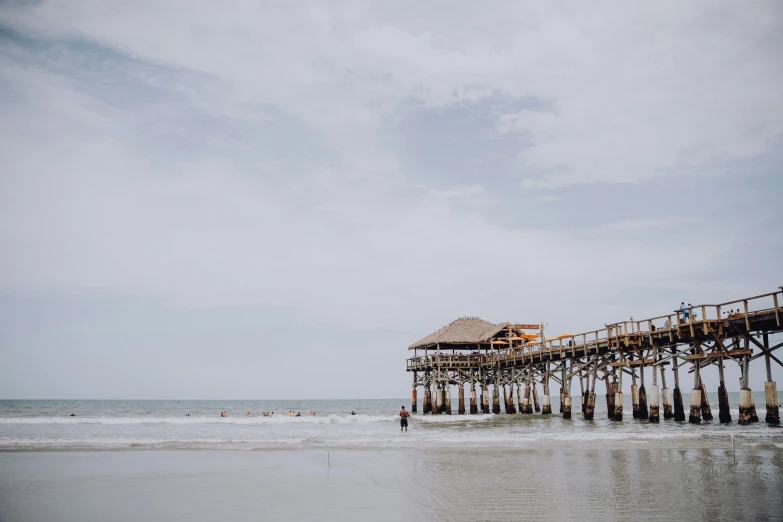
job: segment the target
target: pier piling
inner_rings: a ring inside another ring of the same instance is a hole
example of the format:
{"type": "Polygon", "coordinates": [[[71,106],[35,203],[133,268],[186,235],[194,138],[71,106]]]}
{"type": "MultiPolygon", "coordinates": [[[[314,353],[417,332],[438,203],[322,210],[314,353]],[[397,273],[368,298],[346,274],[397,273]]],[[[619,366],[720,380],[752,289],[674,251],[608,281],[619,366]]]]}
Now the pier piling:
{"type": "Polygon", "coordinates": [[[615,409],[615,405],[616,383],[610,381],[607,375],[606,384],[606,394],[607,414],[607,418],[611,420],[614,416],[615,409]]]}
{"type": "Polygon", "coordinates": [[[703,383],[700,385],[701,393],[701,409],[702,419],[705,421],[709,421],[713,420],[713,415],[712,415],[706,388],[706,387],[703,383]]]}
{"type": "Polygon", "coordinates": [[[414,386],[412,390],[412,399],[411,412],[413,413],[417,413],[417,390],[415,386],[414,386]]]}
{"type": "Polygon", "coordinates": [[[471,380],[470,403],[470,415],[478,414],[478,409],[477,398],[476,394],[475,383],[471,380]]]}
{"type": "Polygon", "coordinates": [[[550,396],[549,382],[550,366],[549,360],[546,365],[546,370],[544,375],[543,390],[544,391],[542,407],[542,414],[547,415],[552,413],[551,407],[550,396]]]}
{"type": "Polygon", "coordinates": [[[451,399],[451,386],[447,383],[444,387],[444,409],[445,409],[444,413],[451,415],[452,414],[451,399]]]}
{"type": "Polygon", "coordinates": [[[679,385],[678,362],[678,356],[674,347],[671,348],[673,355],[673,370],[675,387],[673,392],[674,410],[674,420],[677,421],[684,422],[685,420],[684,407],[682,394],[679,385]]]}
{"type": "Polygon", "coordinates": [[[780,425],[780,420],[778,398],[776,388],[776,383],[772,381],[771,366],[771,356],[769,346],[769,339],[768,332],[763,332],[763,340],[766,368],[766,372],[767,380],[764,385],[765,389],[766,414],[765,421],[771,425],[780,425]]]}
{"type": "Polygon", "coordinates": [[[492,413],[495,414],[499,414],[500,412],[500,403],[498,386],[497,383],[494,387],[493,392],[493,400],[492,413]]]}
{"type": "Polygon", "coordinates": [[[674,417],[671,398],[670,391],[667,386],[664,366],[660,366],[661,383],[662,387],[661,392],[661,397],[663,408],[663,418],[666,420],[670,419],[674,417]]]}
{"type": "MultiPolygon", "coordinates": [[[[652,365],[652,384],[650,392],[649,413],[649,422],[653,423],[657,423],[660,421],[659,406],[659,390],[657,382],[657,365],[652,365]]],[[[655,349],[653,359],[657,360],[657,352],[655,349]]]]}
{"type": "Polygon", "coordinates": [[[432,413],[432,408],[431,395],[430,384],[429,382],[425,384],[424,393],[423,414],[432,413]]]}
{"type": "Polygon", "coordinates": [[[465,407],[464,384],[460,382],[458,386],[458,414],[463,416],[466,412],[465,407]]]}
{"type": "Polygon", "coordinates": [[[623,398],[622,387],[623,369],[624,368],[620,367],[617,373],[617,381],[614,385],[615,392],[614,405],[614,414],[611,420],[618,421],[623,421],[623,398]]]}
{"type": "Polygon", "coordinates": [[[648,420],[649,414],[647,400],[647,395],[645,386],[644,381],[644,364],[640,368],[640,386],[638,392],[639,396],[638,401],[639,406],[638,409],[638,414],[637,418],[643,420],[648,420]]]}

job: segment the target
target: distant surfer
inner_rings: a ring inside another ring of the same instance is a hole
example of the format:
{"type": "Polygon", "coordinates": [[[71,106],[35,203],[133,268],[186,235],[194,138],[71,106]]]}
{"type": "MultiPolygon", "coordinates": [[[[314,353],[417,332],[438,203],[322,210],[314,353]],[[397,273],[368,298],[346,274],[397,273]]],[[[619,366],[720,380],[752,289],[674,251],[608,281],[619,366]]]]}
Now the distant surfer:
{"type": "Polygon", "coordinates": [[[252,412],[248,412],[246,415],[246,417],[250,417],[252,416],[251,413],[252,412]]]}
{"type": "Polygon", "coordinates": [[[77,415],[73,413],[69,415],[71,416],[72,417],[78,416],[77,415]]]}
{"type": "Polygon", "coordinates": [[[351,415],[356,415],[356,413],[357,412],[353,411],[352,410],[351,415]]]}
{"type": "Polygon", "coordinates": [[[228,417],[227,413],[225,412],[221,412],[221,415],[219,416],[224,417],[228,417]]]}
{"type": "Polygon", "coordinates": [[[410,415],[408,411],[407,412],[404,406],[402,406],[399,414],[400,418],[401,432],[403,431],[407,432],[408,424],[408,419],[410,415]]]}

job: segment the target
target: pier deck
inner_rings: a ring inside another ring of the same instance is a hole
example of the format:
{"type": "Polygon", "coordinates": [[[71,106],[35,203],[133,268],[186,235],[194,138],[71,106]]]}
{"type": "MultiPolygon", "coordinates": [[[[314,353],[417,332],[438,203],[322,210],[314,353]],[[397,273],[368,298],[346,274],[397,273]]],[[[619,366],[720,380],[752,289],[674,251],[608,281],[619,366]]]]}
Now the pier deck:
{"type": "Polygon", "coordinates": [[[457,385],[459,392],[459,413],[465,413],[464,388],[467,383],[471,391],[470,413],[489,412],[489,387],[493,386],[492,411],[499,414],[501,393],[507,413],[539,411],[536,385],[544,387],[543,413],[549,413],[550,380],[561,384],[561,414],[570,419],[571,379],[579,377],[583,413],[587,419],[593,418],[596,381],[605,380],[609,417],[622,420],[622,374],[631,376],[634,416],[658,423],[661,397],[665,419],[685,420],[679,381],[680,369],[694,374],[689,421],[694,423],[713,419],[700,370],[717,364],[720,378],[719,395],[720,421],[731,422],[728,399],[723,376],[725,360],[735,361],[741,368],[740,423],[757,421],[748,383],[750,361],[765,357],[767,376],[765,384],[768,424],[779,424],[776,385],[771,376],[771,363],[783,364],[773,353],[783,344],[769,345],[769,335],[783,331],[783,286],[776,291],[724,303],[693,306],[653,318],[612,323],[593,331],[545,339],[542,325],[508,323],[492,324],[477,318],[461,318],[409,347],[415,355],[407,360],[407,370],[413,373],[412,411],[417,411],[417,386],[424,386],[424,413],[451,413],[451,385],[457,385]],[[665,366],[671,366],[674,379],[674,405],[666,384],[665,366]],[[648,366],[653,374],[649,408],[645,383],[645,370],[648,366]],[[538,335],[525,332],[537,328],[538,335]],[[660,374],[662,388],[657,387],[660,374]]]}

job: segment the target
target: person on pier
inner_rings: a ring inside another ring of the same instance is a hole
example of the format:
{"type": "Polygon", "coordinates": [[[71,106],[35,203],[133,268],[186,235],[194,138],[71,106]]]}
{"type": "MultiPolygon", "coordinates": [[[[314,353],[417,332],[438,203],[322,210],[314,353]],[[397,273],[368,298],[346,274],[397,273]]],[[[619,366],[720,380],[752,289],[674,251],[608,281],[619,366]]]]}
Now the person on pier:
{"type": "Polygon", "coordinates": [[[689,319],[689,315],[690,313],[683,300],[681,303],[680,309],[682,313],[683,317],[683,319],[687,321],[689,319]]]}

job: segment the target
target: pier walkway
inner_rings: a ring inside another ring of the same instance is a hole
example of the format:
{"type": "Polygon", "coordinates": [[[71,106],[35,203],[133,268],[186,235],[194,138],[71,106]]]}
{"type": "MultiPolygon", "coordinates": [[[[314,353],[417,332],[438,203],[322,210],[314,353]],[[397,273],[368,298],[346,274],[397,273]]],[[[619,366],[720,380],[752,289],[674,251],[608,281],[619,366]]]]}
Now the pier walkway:
{"type": "Polygon", "coordinates": [[[634,417],[659,423],[660,417],[682,421],[686,418],[680,386],[680,371],[693,374],[688,421],[694,423],[714,419],[701,376],[706,367],[718,366],[720,384],[718,389],[720,422],[732,422],[723,374],[726,360],[735,361],[741,369],[739,422],[743,424],[758,421],[748,379],[751,361],[763,357],[765,361],[766,423],[780,424],[776,385],[771,376],[771,363],[783,364],[773,353],[783,344],[770,345],[769,335],[783,331],[783,286],[776,291],[723,303],[693,306],[653,318],[612,323],[593,331],[545,339],[543,325],[506,323],[494,324],[475,318],[461,318],[409,346],[415,355],[407,360],[407,370],[413,373],[412,412],[418,410],[417,387],[424,387],[423,413],[451,414],[451,385],[458,386],[458,414],[466,413],[464,395],[466,385],[470,391],[469,413],[490,413],[489,390],[492,386],[492,413],[499,413],[502,394],[505,413],[534,413],[551,414],[550,381],[560,384],[561,412],[564,418],[571,418],[571,381],[575,377],[579,379],[582,412],[586,420],[594,417],[597,380],[605,381],[608,417],[622,421],[622,375],[630,376],[634,417]],[[674,387],[670,395],[666,379],[666,369],[670,365],[674,387]],[[645,384],[645,373],[651,373],[652,383],[648,394],[645,384]],[[537,385],[543,386],[543,401],[539,405],[537,385]]]}

